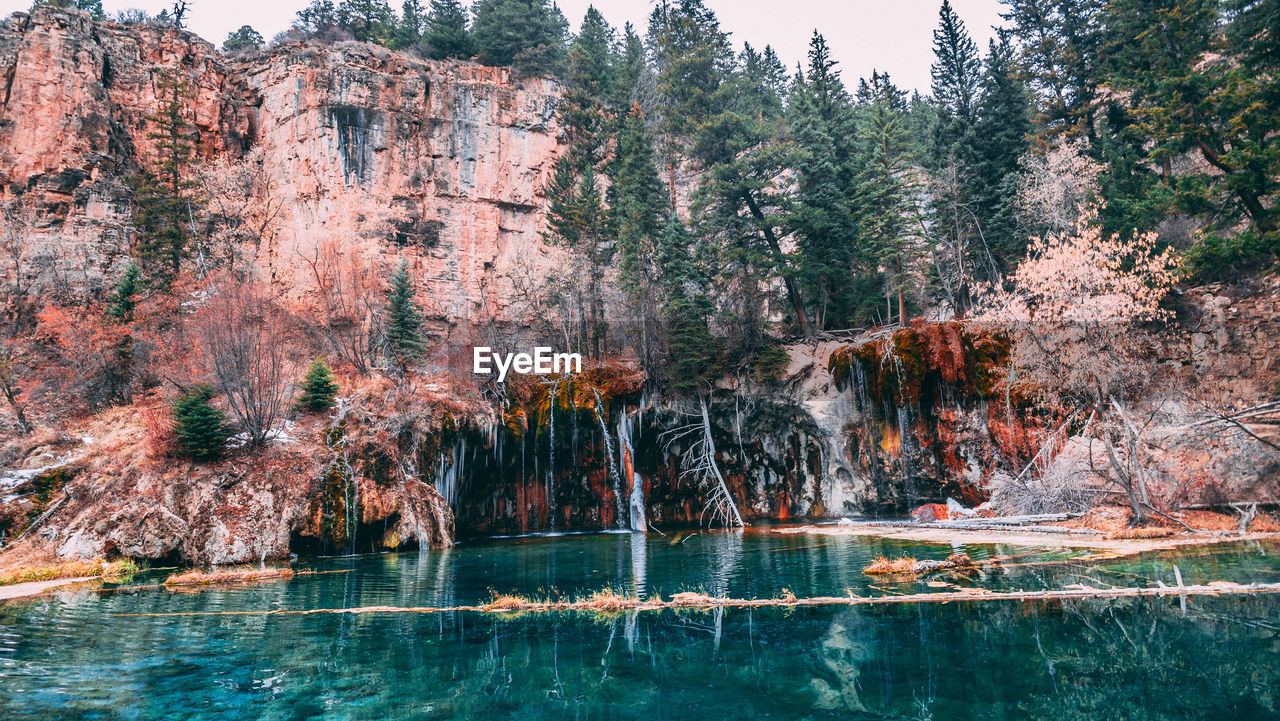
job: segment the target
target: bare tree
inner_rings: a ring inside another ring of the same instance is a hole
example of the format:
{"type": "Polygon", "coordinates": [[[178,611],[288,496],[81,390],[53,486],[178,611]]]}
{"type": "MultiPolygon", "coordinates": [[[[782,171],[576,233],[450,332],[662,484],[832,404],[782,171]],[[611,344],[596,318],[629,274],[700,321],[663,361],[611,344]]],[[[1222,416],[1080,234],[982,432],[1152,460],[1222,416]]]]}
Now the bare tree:
{"type": "Polygon", "coordinates": [[[681,478],[691,478],[706,493],[707,499],[703,513],[710,513],[712,520],[720,519],[727,525],[742,527],[744,523],[716,460],[717,453],[713,438],[706,395],[698,394],[700,414],[690,414],[691,422],[664,432],[665,448],[669,450],[671,445],[685,438],[693,439],[689,447],[683,452],[681,460],[681,478]]]}
{"type": "Polygon", "coordinates": [[[235,268],[245,252],[257,253],[264,243],[270,248],[278,232],[278,225],[284,216],[285,200],[271,176],[266,170],[260,151],[255,150],[242,159],[219,158],[201,166],[198,177],[200,197],[204,200],[204,232],[196,234],[199,239],[194,248],[198,267],[201,271],[222,266],[235,268]]]}
{"type": "Polygon", "coordinates": [[[287,351],[290,326],[289,317],[259,283],[224,275],[210,286],[205,306],[198,313],[194,321],[206,360],[220,391],[226,395],[232,413],[247,436],[249,445],[259,445],[266,440],[287,402],[291,389],[287,351]]]}
{"type": "Polygon", "coordinates": [[[318,243],[311,255],[302,257],[315,279],[319,319],[318,330],[334,354],[362,375],[370,373],[377,359],[378,341],[381,335],[381,311],[384,298],[383,289],[384,267],[376,262],[363,259],[356,250],[337,239],[329,239],[318,243]]]}
{"type": "Polygon", "coordinates": [[[29,262],[30,237],[39,216],[33,194],[29,193],[24,196],[6,203],[0,209],[0,269],[4,280],[0,287],[0,392],[9,406],[21,433],[29,433],[32,428],[25,411],[26,404],[23,398],[21,379],[30,370],[25,360],[29,350],[29,334],[34,317],[30,289],[25,283],[29,262]]]}

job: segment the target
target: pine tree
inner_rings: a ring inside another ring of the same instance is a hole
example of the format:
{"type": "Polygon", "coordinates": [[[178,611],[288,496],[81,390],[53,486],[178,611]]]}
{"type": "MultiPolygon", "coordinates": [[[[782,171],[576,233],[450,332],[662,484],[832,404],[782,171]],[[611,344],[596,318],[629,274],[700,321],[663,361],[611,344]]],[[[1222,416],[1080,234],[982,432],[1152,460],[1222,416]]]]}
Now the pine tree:
{"type": "Polygon", "coordinates": [[[386,0],[342,0],[337,9],[336,15],[337,25],[350,33],[356,41],[386,44],[393,34],[395,23],[395,16],[386,0]]]}
{"type": "Polygon", "coordinates": [[[316,358],[309,366],[299,385],[300,394],[296,404],[301,408],[314,412],[320,412],[331,408],[334,404],[339,388],[329,368],[322,358],[316,358]]]}
{"type": "Polygon", "coordinates": [[[1106,0],[1006,0],[1007,11],[1001,15],[1011,26],[1012,36],[1020,50],[1021,60],[1027,71],[1031,87],[1038,94],[1039,110],[1036,125],[1041,133],[1058,134],[1090,133],[1093,126],[1094,97],[1101,78],[1097,68],[1104,33],[1099,19],[1106,0]]]}
{"type": "Polygon", "coordinates": [[[578,35],[574,38],[568,53],[566,77],[567,87],[560,114],[571,146],[570,152],[575,156],[573,162],[580,168],[599,163],[604,153],[603,146],[611,130],[608,100],[613,95],[617,72],[614,48],[617,43],[616,34],[596,9],[591,6],[585,15],[578,35]]]}
{"type": "Polygon", "coordinates": [[[422,7],[421,0],[403,0],[400,17],[395,24],[394,42],[393,47],[397,49],[409,48],[417,44],[423,37],[427,19],[422,7]]]}
{"type": "Polygon", "coordinates": [[[133,320],[133,315],[136,304],[136,295],[142,291],[141,270],[137,264],[130,261],[113,291],[107,310],[108,315],[122,322],[128,322],[133,320]]]}
{"type": "Polygon", "coordinates": [[[847,327],[856,324],[860,302],[852,276],[858,266],[874,265],[874,260],[857,252],[857,225],[851,197],[857,178],[859,156],[856,144],[856,121],[851,98],[841,79],[824,37],[815,31],[810,44],[807,74],[799,73],[788,105],[788,114],[792,138],[800,152],[797,162],[797,200],[793,221],[800,252],[800,282],[810,303],[816,328],[847,327]]]}
{"type": "Polygon", "coordinates": [[[568,24],[558,7],[546,0],[477,0],[474,6],[474,20],[472,33],[481,63],[498,66],[511,66],[523,75],[558,75],[563,69],[568,24]]]}
{"type": "Polygon", "coordinates": [[[475,45],[467,24],[467,15],[459,0],[431,0],[430,7],[425,22],[426,30],[422,38],[429,48],[429,57],[439,60],[449,58],[468,59],[475,55],[475,45]]]}
{"type": "Polygon", "coordinates": [[[935,165],[954,162],[969,167],[974,161],[972,147],[975,137],[973,132],[981,80],[981,65],[976,46],[968,34],[963,22],[954,11],[949,0],[943,0],[939,13],[939,26],[933,31],[935,62],[932,66],[932,93],[939,112],[935,132],[933,153],[935,165]]]}
{"type": "Polygon", "coordinates": [[[1280,213],[1273,200],[1280,183],[1280,137],[1275,130],[1280,111],[1280,71],[1275,48],[1276,2],[1232,2],[1229,23],[1222,23],[1222,4],[1213,0],[1116,0],[1107,6],[1108,52],[1112,84],[1131,94],[1132,117],[1125,131],[1142,139],[1149,163],[1160,169],[1163,183],[1175,189],[1182,209],[1219,217],[1218,229],[1233,234],[1231,227],[1242,218],[1251,222],[1258,233],[1273,236],[1280,249],[1280,213]],[[1213,170],[1174,175],[1171,165],[1188,151],[1196,153],[1213,170]]]}
{"type": "Polygon", "coordinates": [[[421,355],[425,347],[421,329],[423,321],[422,311],[415,301],[416,292],[407,260],[402,260],[398,270],[393,277],[388,295],[385,316],[384,346],[391,359],[400,370],[405,370],[410,363],[421,355]]]}
{"type": "Polygon", "coordinates": [[[260,49],[265,43],[264,38],[255,29],[248,25],[243,25],[237,30],[229,34],[223,45],[223,51],[230,52],[260,49]]]}
{"type": "Polygon", "coordinates": [[[149,167],[130,181],[134,193],[135,255],[147,276],[157,285],[164,286],[180,271],[182,262],[186,256],[191,222],[194,212],[190,191],[195,183],[187,177],[194,161],[197,136],[184,115],[185,106],[193,95],[188,82],[178,70],[166,69],[161,74],[157,84],[162,105],[160,112],[148,118],[157,128],[148,135],[155,142],[155,154],[149,167]]]}
{"type": "Polygon", "coordinates": [[[666,191],[658,174],[654,158],[653,141],[638,102],[619,124],[614,157],[609,167],[608,203],[617,239],[619,282],[624,291],[636,299],[653,300],[662,268],[657,267],[659,239],[663,232],[667,212],[666,191]]]}
{"type": "Polygon", "coordinates": [[[224,413],[210,403],[214,393],[213,387],[201,383],[176,398],[171,407],[176,445],[180,452],[198,461],[216,460],[223,452],[230,430],[224,413]]]}
{"type": "Polygon", "coordinates": [[[978,214],[984,221],[984,235],[1001,271],[1006,270],[1025,255],[1026,237],[1017,227],[1015,206],[1020,159],[1029,147],[1031,128],[1031,97],[1015,65],[1014,50],[1007,32],[1002,32],[990,42],[976,124],[976,163],[973,174],[978,188],[978,214]]]}
{"type": "Polygon", "coordinates": [[[906,94],[893,84],[887,74],[873,73],[872,79],[860,81],[858,95],[865,117],[860,124],[859,137],[866,161],[856,188],[859,205],[860,246],[874,252],[886,274],[889,294],[896,298],[898,322],[905,324],[907,318],[906,297],[908,291],[918,286],[917,263],[924,250],[919,233],[920,222],[914,198],[919,191],[913,179],[914,159],[907,122],[906,94]]]}

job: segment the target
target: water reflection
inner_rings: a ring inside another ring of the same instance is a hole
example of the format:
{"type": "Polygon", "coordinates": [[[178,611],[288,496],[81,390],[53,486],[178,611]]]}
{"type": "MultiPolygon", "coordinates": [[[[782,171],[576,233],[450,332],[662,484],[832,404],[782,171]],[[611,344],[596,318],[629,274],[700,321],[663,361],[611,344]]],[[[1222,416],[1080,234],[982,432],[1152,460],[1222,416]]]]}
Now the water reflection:
{"type": "MultiPolygon", "coordinates": [[[[682,542],[636,535],[475,545],[446,552],[328,560],[324,568],[353,571],[199,594],[140,591],[104,596],[69,594],[0,606],[0,718],[263,719],[572,719],[843,718],[1274,718],[1280,667],[1280,598],[1188,598],[1185,616],[1176,598],[1107,600],[1042,604],[988,603],[847,608],[735,609],[594,616],[578,614],[406,614],[118,617],[114,614],[383,605],[406,606],[470,604],[494,590],[529,593],[553,587],[567,593],[610,586],[646,595],[696,589],[715,595],[762,596],[788,588],[801,595],[873,591],[860,573],[862,560],[886,551],[943,558],[951,547],[895,547],[864,541],[701,533],[682,542]]],[[[1266,546],[1241,547],[1075,567],[1021,567],[971,582],[994,588],[1073,584],[1082,576],[1105,582],[1171,581],[1174,564],[1187,582],[1275,580],[1280,564],[1266,546]]],[[[999,554],[998,549],[969,547],[974,556],[999,554]]],[[[924,583],[899,587],[902,592],[923,592],[924,583]]]]}

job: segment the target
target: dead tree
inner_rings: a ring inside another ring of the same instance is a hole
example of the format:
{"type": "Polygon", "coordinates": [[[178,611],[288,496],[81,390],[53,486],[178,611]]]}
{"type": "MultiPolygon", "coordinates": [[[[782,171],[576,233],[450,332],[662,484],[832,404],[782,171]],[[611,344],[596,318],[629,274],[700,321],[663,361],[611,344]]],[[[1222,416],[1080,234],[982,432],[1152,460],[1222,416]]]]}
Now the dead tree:
{"type": "Polygon", "coordinates": [[[743,527],[744,523],[716,461],[716,448],[713,439],[706,396],[699,395],[700,416],[692,415],[694,421],[663,433],[667,438],[665,448],[669,450],[672,444],[684,438],[694,438],[692,444],[682,453],[680,478],[690,478],[708,495],[703,513],[711,513],[711,521],[722,519],[725,524],[743,527]]]}
{"type": "Polygon", "coordinates": [[[288,316],[256,281],[226,277],[211,287],[206,305],[196,316],[195,326],[210,370],[220,391],[226,395],[232,413],[245,433],[249,446],[260,445],[265,441],[286,404],[291,390],[287,356],[289,323],[288,316]]]}

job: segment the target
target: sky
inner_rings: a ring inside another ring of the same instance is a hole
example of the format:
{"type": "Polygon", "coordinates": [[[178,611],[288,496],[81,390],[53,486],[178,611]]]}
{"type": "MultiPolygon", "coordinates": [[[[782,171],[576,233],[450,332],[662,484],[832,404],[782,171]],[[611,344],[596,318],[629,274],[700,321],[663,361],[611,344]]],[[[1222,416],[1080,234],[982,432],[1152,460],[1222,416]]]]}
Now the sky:
{"type": "MultiPolygon", "coordinates": [[[[939,0],[706,0],[706,5],[714,10],[736,46],[746,41],[759,48],[769,43],[790,68],[805,60],[808,43],[815,27],[824,35],[850,86],[874,70],[888,71],[898,86],[929,92],[932,57],[932,31],[936,26],[939,0]]],[[[308,0],[194,0],[188,27],[219,46],[230,31],[249,23],[268,39],[286,28],[308,0]]],[[[594,4],[618,29],[629,20],[642,35],[654,0],[558,0],[575,32],[588,6],[594,4]]],[[[993,33],[992,26],[1000,24],[1001,0],[951,0],[983,54],[993,33]]],[[[103,0],[108,14],[127,7],[141,8],[154,14],[171,5],[171,0],[103,0]]],[[[0,0],[0,15],[29,8],[30,0],[0,0]]],[[[391,0],[391,5],[398,10],[399,0],[391,0]]]]}

